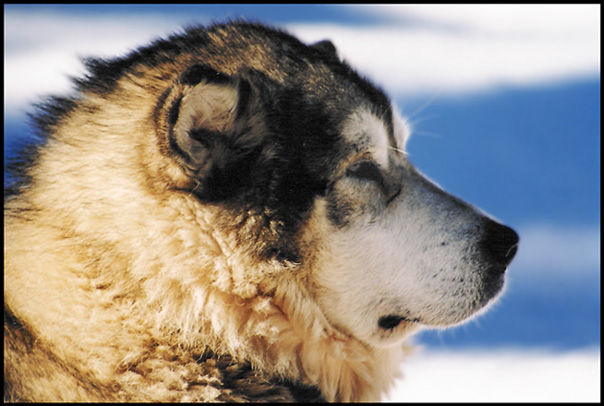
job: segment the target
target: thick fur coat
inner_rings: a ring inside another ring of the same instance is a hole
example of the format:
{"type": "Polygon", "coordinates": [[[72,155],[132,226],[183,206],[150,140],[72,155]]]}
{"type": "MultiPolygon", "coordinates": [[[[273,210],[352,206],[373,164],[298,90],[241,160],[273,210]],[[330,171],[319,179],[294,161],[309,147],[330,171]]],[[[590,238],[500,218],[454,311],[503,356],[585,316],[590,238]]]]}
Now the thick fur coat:
{"type": "Polygon", "coordinates": [[[483,308],[502,289],[503,271],[515,253],[516,234],[442,191],[416,172],[402,153],[408,130],[384,94],[342,62],[329,41],[307,46],[287,34],[255,24],[236,22],[207,28],[193,28],[112,61],[87,60],[88,76],[77,81],[77,95],[51,99],[41,106],[35,120],[42,140],[16,160],[18,181],[5,199],[5,334],[4,349],[5,399],[31,401],[340,401],[378,400],[391,387],[407,349],[403,340],[422,326],[441,326],[460,322],[483,308]]]}

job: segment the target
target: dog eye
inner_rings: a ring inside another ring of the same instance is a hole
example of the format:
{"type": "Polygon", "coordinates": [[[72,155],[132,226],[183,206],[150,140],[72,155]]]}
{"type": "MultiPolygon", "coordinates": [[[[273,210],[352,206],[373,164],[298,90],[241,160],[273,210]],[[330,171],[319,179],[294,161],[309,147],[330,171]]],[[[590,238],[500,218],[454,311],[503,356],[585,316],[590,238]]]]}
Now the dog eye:
{"type": "Polygon", "coordinates": [[[372,181],[380,185],[384,184],[384,180],[380,170],[374,162],[368,161],[360,161],[350,166],[346,171],[346,175],[352,177],[359,179],[372,181]]]}
{"type": "Polygon", "coordinates": [[[347,176],[362,180],[374,182],[378,185],[381,192],[385,200],[385,204],[388,205],[402,192],[402,186],[397,182],[391,182],[387,184],[378,165],[371,161],[366,160],[364,161],[360,161],[353,164],[347,169],[346,174],[347,176]]]}

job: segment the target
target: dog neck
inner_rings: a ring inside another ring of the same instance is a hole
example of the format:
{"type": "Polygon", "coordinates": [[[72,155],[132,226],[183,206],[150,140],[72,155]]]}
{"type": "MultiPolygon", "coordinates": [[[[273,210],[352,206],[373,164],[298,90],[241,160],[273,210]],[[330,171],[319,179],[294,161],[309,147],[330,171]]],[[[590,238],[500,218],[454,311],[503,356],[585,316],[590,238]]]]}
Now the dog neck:
{"type": "Polygon", "coordinates": [[[205,271],[192,273],[188,268],[172,269],[182,279],[184,274],[190,273],[191,283],[171,285],[148,293],[148,305],[162,309],[156,315],[156,328],[163,329],[170,325],[181,347],[210,349],[217,354],[230,356],[235,363],[248,363],[257,370],[265,372],[268,379],[278,378],[319,389],[326,401],[378,401],[391,386],[398,375],[401,361],[406,350],[403,344],[380,348],[368,345],[334,327],[326,317],[310,292],[303,290],[305,285],[295,278],[305,278],[303,270],[275,261],[257,262],[236,243],[236,236],[218,233],[206,225],[217,220],[206,212],[204,216],[197,214],[198,229],[207,230],[204,234],[206,249],[204,253],[191,253],[191,264],[204,264],[205,271]]]}
{"type": "Polygon", "coordinates": [[[406,351],[403,345],[381,348],[372,347],[335,329],[326,319],[314,301],[299,292],[293,283],[280,283],[284,288],[276,291],[271,295],[264,295],[243,299],[216,289],[209,289],[207,300],[221,302],[221,306],[211,306],[203,317],[206,321],[204,337],[195,336],[196,345],[203,344],[218,354],[230,356],[235,363],[249,363],[253,369],[266,372],[268,380],[277,377],[286,382],[305,388],[317,388],[326,401],[377,401],[388,391],[398,376],[400,363],[406,351]]]}

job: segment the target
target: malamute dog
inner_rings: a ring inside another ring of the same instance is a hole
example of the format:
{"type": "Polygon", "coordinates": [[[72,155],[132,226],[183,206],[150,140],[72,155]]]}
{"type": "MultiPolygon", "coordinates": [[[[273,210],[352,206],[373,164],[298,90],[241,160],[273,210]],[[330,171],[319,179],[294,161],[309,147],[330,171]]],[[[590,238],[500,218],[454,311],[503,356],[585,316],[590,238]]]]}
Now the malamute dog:
{"type": "Polygon", "coordinates": [[[516,252],[517,234],[431,183],[414,168],[403,152],[410,131],[385,94],[343,62],[328,40],[308,46],[283,32],[257,24],[232,22],[207,28],[193,28],[114,60],[87,60],[88,76],[76,81],[78,94],[68,98],[54,98],[42,105],[35,121],[44,141],[20,157],[20,182],[5,199],[4,266],[5,333],[4,344],[5,399],[33,401],[344,401],[377,400],[391,387],[406,349],[402,342],[420,328],[452,325],[464,321],[488,305],[502,289],[505,270],[516,252]]]}

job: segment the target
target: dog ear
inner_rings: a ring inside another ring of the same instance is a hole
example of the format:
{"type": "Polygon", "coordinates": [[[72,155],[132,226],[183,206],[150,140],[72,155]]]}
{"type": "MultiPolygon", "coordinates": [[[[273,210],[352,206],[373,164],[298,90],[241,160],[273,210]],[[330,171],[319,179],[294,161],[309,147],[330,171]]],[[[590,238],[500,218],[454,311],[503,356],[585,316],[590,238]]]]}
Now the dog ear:
{"type": "Polygon", "coordinates": [[[310,49],[311,48],[330,58],[331,59],[336,60],[340,59],[338,57],[337,50],[334,44],[329,40],[323,40],[310,45],[310,49]]]}
{"type": "Polygon", "coordinates": [[[229,179],[214,179],[214,183],[222,183],[226,188],[236,175],[233,171],[237,172],[251,165],[252,153],[258,149],[263,137],[263,122],[257,90],[245,78],[229,76],[204,65],[193,65],[181,74],[174,87],[162,97],[158,123],[167,139],[167,148],[197,184],[200,193],[210,177],[225,176],[229,179]]]}

